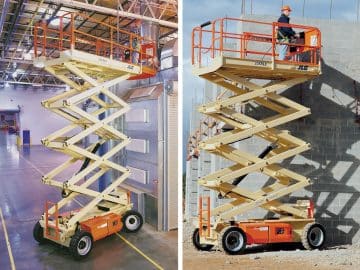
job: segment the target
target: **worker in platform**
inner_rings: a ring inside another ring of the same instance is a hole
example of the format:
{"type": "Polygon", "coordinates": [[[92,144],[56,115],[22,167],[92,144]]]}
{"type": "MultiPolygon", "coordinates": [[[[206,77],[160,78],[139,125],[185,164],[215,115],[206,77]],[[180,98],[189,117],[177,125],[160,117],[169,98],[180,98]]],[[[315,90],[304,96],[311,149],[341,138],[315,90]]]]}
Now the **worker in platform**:
{"type": "MultiPolygon", "coordinates": [[[[290,43],[291,40],[299,37],[299,33],[298,35],[291,27],[284,26],[280,26],[278,29],[278,41],[281,43],[290,43]]],[[[282,13],[277,22],[289,24],[290,20],[289,16],[292,10],[291,10],[290,6],[286,5],[282,7],[281,11],[282,13]]],[[[289,46],[288,44],[281,44],[283,45],[279,45],[279,60],[286,60],[286,56],[289,46]]]]}

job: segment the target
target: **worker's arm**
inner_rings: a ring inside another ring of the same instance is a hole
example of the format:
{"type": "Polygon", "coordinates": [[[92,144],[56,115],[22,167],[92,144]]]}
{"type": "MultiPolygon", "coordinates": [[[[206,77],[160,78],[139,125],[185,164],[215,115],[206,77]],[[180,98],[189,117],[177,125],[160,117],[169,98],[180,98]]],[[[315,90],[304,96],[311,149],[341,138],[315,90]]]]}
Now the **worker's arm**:
{"type": "MultiPolygon", "coordinates": [[[[282,26],[280,28],[279,26],[279,31],[281,32],[283,36],[288,37],[292,37],[296,35],[295,31],[290,27],[286,27],[282,26]]],[[[278,20],[278,22],[283,23],[289,23],[289,22],[285,16],[281,16],[278,20]]]]}

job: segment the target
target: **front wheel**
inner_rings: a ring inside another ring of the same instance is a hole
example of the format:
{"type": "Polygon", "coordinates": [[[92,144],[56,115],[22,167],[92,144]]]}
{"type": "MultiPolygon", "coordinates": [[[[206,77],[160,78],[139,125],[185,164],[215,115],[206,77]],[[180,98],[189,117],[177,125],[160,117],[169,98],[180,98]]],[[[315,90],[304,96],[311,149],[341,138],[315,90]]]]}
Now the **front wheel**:
{"type": "Polygon", "coordinates": [[[193,245],[194,245],[196,249],[203,251],[208,251],[212,249],[213,247],[213,245],[207,244],[201,244],[200,241],[199,229],[198,228],[194,230],[192,238],[193,245]]]}
{"type": "Polygon", "coordinates": [[[246,235],[243,231],[243,230],[237,227],[231,227],[229,228],[224,230],[220,237],[220,241],[221,245],[225,252],[231,255],[239,254],[243,252],[245,250],[247,239],[246,240],[246,235]]]}
{"type": "Polygon", "coordinates": [[[310,250],[317,249],[321,249],[323,246],[325,242],[326,237],[325,233],[325,229],[321,224],[315,223],[308,223],[304,228],[301,239],[302,241],[302,245],[303,245],[305,249],[310,250]]]}
{"type": "Polygon", "coordinates": [[[33,236],[36,241],[40,244],[42,244],[47,240],[44,237],[44,231],[42,225],[41,227],[39,220],[35,225],[33,229],[33,236]]]}
{"type": "Polygon", "coordinates": [[[125,213],[122,217],[123,229],[126,232],[132,232],[130,233],[136,232],[140,230],[143,224],[143,219],[140,213],[134,210],[130,210],[126,212],[125,213]]]}
{"type": "Polygon", "coordinates": [[[72,256],[76,259],[82,259],[88,256],[90,253],[92,249],[93,245],[93,239],[91,234],[87,232],[79,230],[75,233],[70,242],[70,244],[69,249],[72,256]]]}

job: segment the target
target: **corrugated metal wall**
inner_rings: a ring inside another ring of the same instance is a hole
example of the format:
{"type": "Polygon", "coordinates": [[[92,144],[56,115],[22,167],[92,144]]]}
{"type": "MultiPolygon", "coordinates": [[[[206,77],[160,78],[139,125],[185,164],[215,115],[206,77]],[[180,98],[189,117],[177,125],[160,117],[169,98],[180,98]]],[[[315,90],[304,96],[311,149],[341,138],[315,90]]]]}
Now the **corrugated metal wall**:
{"type": "Polygon", "coordinates": [[[158,131],[161,126],[158,117],[158,99],[152,99],[150,100],[128,101],[132,109],[126,114],[125,121],[125,129],[124,133],[128,135],[132,141],[126,148],[124,155],[124,163],[130,170],[132,174],[125,182],[126,186],[131,192],[135,210],[136,208],[144,217],[145,221],[159,230],[158,221],[158,215],[157,198],[159,177],[158,172],[159,161],[158,140],[158,131]]]}
{"type": "Polygon", "coordinates": [[[167,116],[168,128],[167,133],[168,141],[167,139],[168,163],[168,171],[167,176],[168,186],[167,190],[168,198],[168,209],[167,214],[168,218],[168,230],[172,229],[177,228],[177,222],[178,200],[178,102],[178,82],[174,80],[173,84],[174,92],[170,95],[167,96],[168,100],[168,112],[167,116]]]}
{"type": "Polygon", "coordinates": [[[178,175],[177,164],[178,128],[177,81],[172,81],[171,84],[173,89],[170,94],[166,90],[164,93],[162,84],[129,90],[127,102],[131,105],[131,109],[127,114],[125,120],[125,133],[132,139],[132,143],[127,146],[125,154],[125,163],[132,173],[130,177],[125,181],[126,188],[139,195],[133,196],[137,201],[134,205],[139,204],[138,210],[144,215],[145,221],[160,230],[169,230],[177,228],[177,210],[178,202],[177,197],[178,175]],[[146,90],[154,88],[155,86],[155,90],[150,92],[146,90]]]}

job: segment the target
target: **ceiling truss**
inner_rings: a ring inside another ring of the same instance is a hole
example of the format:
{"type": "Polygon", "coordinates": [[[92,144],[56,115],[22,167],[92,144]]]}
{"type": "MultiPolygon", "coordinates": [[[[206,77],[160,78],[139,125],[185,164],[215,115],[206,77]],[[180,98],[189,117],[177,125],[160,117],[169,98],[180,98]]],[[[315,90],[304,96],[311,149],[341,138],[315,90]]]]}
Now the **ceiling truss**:
{"type": "MultiPolygon", "coordinates": [[[[135,23],[142,22],[148,22],[158,24],[160,33],[157,41],[160,47],[172,39],[177,38],[177,9],[178,7],[177,0],[26,0],[0,0],[1,15],[0,22],[0,87],[7,83],[30,85],[30,84],[59,87],[65,86],[55,78],[33,66],[32,62],[33,54],[33,24],[41,20],[45,20],[49,24],[56,16],[60,16],[68,12],[81,12],[94,19],[119,27],[119,29],[130,29],[135,23]],[[17,76],[13,77],[15,70],[17,76]]],[[[77,24],[77,28],[84,32],[91,33],[96,33],[97,36],[107,38],[107,33],[99,28],[99,24],[86,20],[82,20],[77,24]]],[[[120,37],[119,36],[120,41],[127,42],[120,37]]]]}

